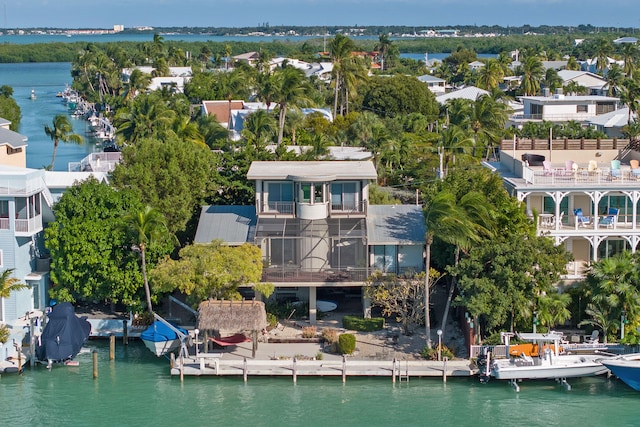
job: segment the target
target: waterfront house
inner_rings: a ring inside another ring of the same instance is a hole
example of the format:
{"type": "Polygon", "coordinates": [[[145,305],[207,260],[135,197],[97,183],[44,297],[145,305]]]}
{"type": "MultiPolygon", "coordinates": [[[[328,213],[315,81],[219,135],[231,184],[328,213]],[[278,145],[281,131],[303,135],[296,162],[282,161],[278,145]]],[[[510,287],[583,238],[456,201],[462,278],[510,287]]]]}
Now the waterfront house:
{"type": "Polygon", "coordinates": [[[418,80],[428,85],[428,87],[436,96],[445,94],[446,90],[446,80],[433,76],[429,74],[424,75],[420,76],[419,75],[418,80]]]}
{"type": "Polygon", "coordinates": [[[638,205],[640,198],[640,153],[622,140],[570,140],[554,139],[551,146],[548,140],[519,140],[502,142],[499,162],[485,164],[501,175],[509,192],[523,202],[530,217],[537,219],[538,233],[547,235],[573,255],[574,260],[567,267],[566,280],[581,279],[592,262],[609,257],[625,249],[635,252],[640,242],[640,227],[638,205]]]}
{"type": "Polygon", "coordinates": [[[261,247],[263,259],[263,281],[274,284],[276,288],[273,298],[280,300],[297,299],[309,302],[309,320],[315,324],[317,314],[316,307],[318,299],[357,301],[364,315],[370,315],[370,304],[361,291],[365,281],[374,270],[397,274],[424,271],[425,224],[421,206],[414,205],[369,205],[369,185],[378,178],[372,161],[255,161],[246,176],[256,184],[255,206],[203,206],[194,242],[207,243],[220,238],[227,244],[236,245],[248,242],[261,247]]]}
{"type": "Polygon", "coordinates": [[[578,70],[562,70],[558,72],[558,76],[562,79],[562,85],[565,86],[573,82],[587,89],[590,95],[606,95],[607,80],[599,75],[591,72],[578,70]]]}

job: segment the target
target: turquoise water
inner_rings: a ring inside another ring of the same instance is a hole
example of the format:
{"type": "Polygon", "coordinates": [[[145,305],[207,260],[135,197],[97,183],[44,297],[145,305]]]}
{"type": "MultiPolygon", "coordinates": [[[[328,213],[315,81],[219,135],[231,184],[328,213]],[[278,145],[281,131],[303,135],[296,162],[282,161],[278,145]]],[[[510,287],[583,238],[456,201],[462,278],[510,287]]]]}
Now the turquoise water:
{"type": "MultiPolygon", "coordinates": [[[[53,151],[53,144],[51,140],[44,132],[44,126],[52,124],[53,119],[56,115],[68,113],[68,109],[56,95],[64,89],[66,84],[71,84],[70,63],[23,63],[21,64],[0,64],[0,85],[7,85],[13,87],[14,91],[13,97],[21,108],[22,118],[18,132],[27,137],[27,167],[34,168],[41,168],[50,164],[53,151]],[[36,94],[36,100],[29,99],[32,88],[36,94]]],[[[55,164],[55,170],[67,170],[67,163],[79,161],[89,153],[96,151],[95,141],[87,138],[85,145],[68,144],[60,142],[58,147],[55,164]]],[[[84,136],[87,130],[87,121],[78,119],[70,119],[75,132],[84,136]]]]}
{"type": "Polygon", "coordinates": [[[394,385],[390,379],[348,378],[344,385],[339,378],[299,378],[295,385],[290,378],[249,378],[246,385],[241,378],[186,377],[184,382],[169,375],[168,359],[154,357],[140,342],[133,342],[127,347],[117,343],[115,361],[108,361],[108,343],[104,341],[89,341],[88,350],[98,350],[98,379],[93,379],[92,357],[90,352],[79,354],[77,367],[55,366],[50,372],[43,366],[27,368],[23,375],[3,375],[0,379],[0,411],[3,425],[125,426],[157,425],[162,426],[209,425],[230,426],[420,426],[427,425],[450,426],[512,426],[516,425],[573,426],[638,426],[640,413],[636,406],[640,395],[617,380],[604,377],[571,380],[572,390],[567,392],[553,381],[522,383],[520,393],[514,392],[506,382],[493,381],[482,385],[475,379],[449,379],[446,384],[437,378],[415,379],[394,385]]]}

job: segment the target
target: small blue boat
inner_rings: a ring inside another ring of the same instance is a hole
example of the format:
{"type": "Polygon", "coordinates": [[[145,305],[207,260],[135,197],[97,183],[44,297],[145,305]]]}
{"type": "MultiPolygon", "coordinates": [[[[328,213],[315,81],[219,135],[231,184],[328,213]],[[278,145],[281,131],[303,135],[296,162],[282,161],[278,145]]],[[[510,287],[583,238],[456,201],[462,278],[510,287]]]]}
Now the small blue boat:
{"type": "Polygon", "coordinates": [[[602,359],[600,362],[605,366],[616,376],[629,386],[635,390],[640,392],[640,353],[632,353],[634,354],[629,354],[607,359],[602,359]]]}
{"type": "Polygon", "coordinates": [[[165,321],[155,320],[145,331],[141,333],[140,337],[147,348],[157,356],[162,356],[172,351],[180,346],[182,340],[188,337],[188,332],[184,329],[165,321]]]}

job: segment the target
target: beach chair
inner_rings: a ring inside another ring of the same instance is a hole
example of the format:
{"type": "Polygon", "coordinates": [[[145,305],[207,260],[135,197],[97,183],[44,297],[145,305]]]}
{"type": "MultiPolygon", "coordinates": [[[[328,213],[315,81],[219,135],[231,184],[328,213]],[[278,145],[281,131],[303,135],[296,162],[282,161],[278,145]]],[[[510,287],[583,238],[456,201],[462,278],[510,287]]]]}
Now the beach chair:
{"type": "Polygon", "coordinates": [[[598,164],[596,160],[590,160],[588,166],[588,171],[590,175],[593,174],[595,174],[598,170],[598,164]]]}
{"type": "Polygon", "coordinates": [[[632,178],[636,179],[636,180],[640,178],[640,161],[638,160],[632,159],[634,160],[630,160],[631,176],[632,178]]]}
{"type": "Polygon", "coordinates": [[[591,218],[588,216],[583,215],[581,207],[577,209],[574,209],[575,221],[576,228],[580,226],[582,226],[587,225],[591,223],[591,218]]]}
{"type": "Polygon", "coordinates": [[[565,160],[565,167],[563,173],[565,175],[574,175],[577,170],[577,164],[575,164],[575,162],[571,160],[567,160],[566,162],[565,160]]]}
{"type": "Polygon", "coordinates": [[[553,171],[552,169],[551,162],[549,161],[543,161],[543,167],[544,175],[549,176],[553,175],[553,171]]]}
{"type": "Polygon", "coordinates": [[[616,179],[620,178],[620,172],[621,174],[620,167],[620,160],[612,160],[611,162],[611,166],[610,175],[611,179],[616,179]]]}
{"type": "Polygon", "coordinates": [[[607,227],[608,228],[614,228],[617,223],[617,218],[619,213],[619,209],[617,208],[609,208],[608,210],[608,214],[599,220],[599,225],[603,225],[607,227]]]}

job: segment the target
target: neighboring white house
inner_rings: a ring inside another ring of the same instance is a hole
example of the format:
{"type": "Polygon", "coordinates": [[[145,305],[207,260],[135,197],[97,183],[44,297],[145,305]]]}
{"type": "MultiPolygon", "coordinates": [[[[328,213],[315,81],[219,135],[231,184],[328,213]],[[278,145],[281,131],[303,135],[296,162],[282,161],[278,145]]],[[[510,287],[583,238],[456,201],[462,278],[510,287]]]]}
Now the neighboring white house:
{"type": "Polygon", "coordinates": [[[510,119],[512,125],[519,125],[523,122],[528,121],[543,121],[562,122],[571,121],[586,122],[594,117],[614,111],[618,109],[619,99],[614,97],[599,96],[595,95],[585,96],[569,96],[561,94],[554,94],[550,96],[523,96],[519,98],[522,102],[523,106],[523,114],[513,115],[510,119]]]}
{"type": "Polygon", "coordinates": [[[558,76],[563,80],[563,87],[572,82],[574,82],[588,89],[590,95],[606,95],[606,89],[607,81],[602,77],[592,72],[576,70],[558,70],[558,76]]]}
{"type": "MultiPolygon", "coordinates": [[[[192,76],[192,71],[191,67],[169,67],[169,76],[153,77],[147,89],[152,91],[166,87],[174,88],[175,92],[180,93],[184,93],[184,85],[189,81],[192,76]]],[[[132,72],[136,69],[145,74],[152,75],[155,68],[151,66],[137,66],[133,68],[126,68],[122,70],[122,80],[124,84],[128,83],[132,72]]]]}
{"type": "Polygon", "coordinates": [[[439,104],[443,105],[451,99],[467,99],[472,101],[476,101],[480,96],[489,94],[489,92],[485,90],[478,88],[474,86],[468,86],[461,89],[456,90],[445,94],[444,95],[436,96],[436,100],[439,104]]]}
{"type": "Polygon", "coordinates": [[[629,117],[633,120],[636,115],[632,113],[630,117],[628,107],[624,107],[617,110],[605,114],[599,115],[589,120],[588,119],[588,124],[596,129],[605,133],[610,138],[623,138],[623,133],[622,128],[629,123],[629,117]]]}
{"type": "Polygon", "coordinates": [[[417,77],[421,82],[426,83],[428,87],[436,96],[446,94],[446,80],[433,76],[429,74],[424,75],[417,77]]]}

